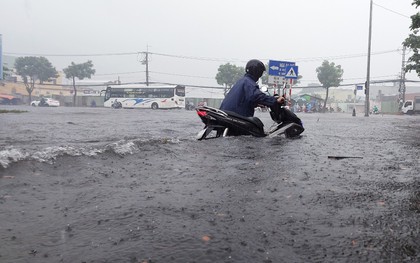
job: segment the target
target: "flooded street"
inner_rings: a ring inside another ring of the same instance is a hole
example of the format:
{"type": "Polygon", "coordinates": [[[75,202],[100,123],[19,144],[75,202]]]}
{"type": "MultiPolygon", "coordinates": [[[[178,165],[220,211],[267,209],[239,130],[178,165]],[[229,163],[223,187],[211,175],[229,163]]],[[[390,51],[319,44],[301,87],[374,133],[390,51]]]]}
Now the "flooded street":
{"type": "MultiPolygon", "coordinates": [[[[203,125],[194,111],[176,110],[117,110],[101,108],[43,108],[2,106],[0,109],[20,109],[29,112],[0,114],[0,262],[154,262],[420,262],[420,116],[378,115],[352,117],[350,113],[312,114],[299,113],[306,130],[299,139],[274,138],[234,137],[198,141],[194,138],[203,125]]],[[[272,123],[268,112],[255,112],[268,129],[272,123]]]]}

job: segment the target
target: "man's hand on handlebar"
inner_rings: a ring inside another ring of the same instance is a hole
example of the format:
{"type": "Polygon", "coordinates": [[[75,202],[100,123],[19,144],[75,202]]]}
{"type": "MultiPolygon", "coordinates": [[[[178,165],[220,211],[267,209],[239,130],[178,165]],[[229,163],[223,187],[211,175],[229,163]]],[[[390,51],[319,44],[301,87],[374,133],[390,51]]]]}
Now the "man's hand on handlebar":
{"type": "Polygon", "coordinates": [[[283,96],[279,96],[277,99],[277,102],[281,104],[284,104],[285,102],[285,100],[283,96]]]}

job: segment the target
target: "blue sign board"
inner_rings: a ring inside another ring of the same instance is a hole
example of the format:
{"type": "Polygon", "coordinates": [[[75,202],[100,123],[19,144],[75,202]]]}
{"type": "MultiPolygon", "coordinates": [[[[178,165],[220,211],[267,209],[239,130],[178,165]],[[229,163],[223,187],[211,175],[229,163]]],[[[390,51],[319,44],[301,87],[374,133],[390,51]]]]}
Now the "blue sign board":
{"type": "Polygon", "coordinates": [[[295,62],[282,61],[278,61],[270,60],[269,63],[268,68],[269,66],[268,74],[274,76],[286,76],[287,73],[286,68],[289,66],[295,66],[295,62]]]}
{"type": "Polygon", "coordinates": [[[287,79],[297,79],[298,77],[298,66],[290,66],[286,67],[286,75],[284,77],[287,79]]]}

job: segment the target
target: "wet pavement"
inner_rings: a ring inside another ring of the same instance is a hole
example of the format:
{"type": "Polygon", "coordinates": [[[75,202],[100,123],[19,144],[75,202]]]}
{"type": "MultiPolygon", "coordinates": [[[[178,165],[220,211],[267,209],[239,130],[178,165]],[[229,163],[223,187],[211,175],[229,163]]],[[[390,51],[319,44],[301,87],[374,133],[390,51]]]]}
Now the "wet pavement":
{"type": "MultiPolygon", "coordinates": [[[[0,262],[418,262],[420,258],[420,153],[420,116],[375,115],[366,117],[342,113],[322,114],[298,114],[306,129],[300,139],[239,137],[221,138],[204,141],[195,140],[196,133],[203,127],[195,112],[180,110],[173,111],[90,109],[79,108],[35,109],[27,107],[28,113],[2,115],[0,147],[0,220],[0,262]]],[[[267,113],[256,112],[268,129],[271,123],[267,113]]]]}

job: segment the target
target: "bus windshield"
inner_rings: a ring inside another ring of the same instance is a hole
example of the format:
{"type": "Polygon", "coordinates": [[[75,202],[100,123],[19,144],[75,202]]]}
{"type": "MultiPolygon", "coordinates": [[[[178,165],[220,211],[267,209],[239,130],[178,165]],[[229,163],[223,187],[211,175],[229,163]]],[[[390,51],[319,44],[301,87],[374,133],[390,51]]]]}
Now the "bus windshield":
{"type": "Polygon", "coordinates": [[[181,97],[185,97],[185,87],[183,86],[177,86],[175,89],[175,93],[176,95],[181,97]]]}

